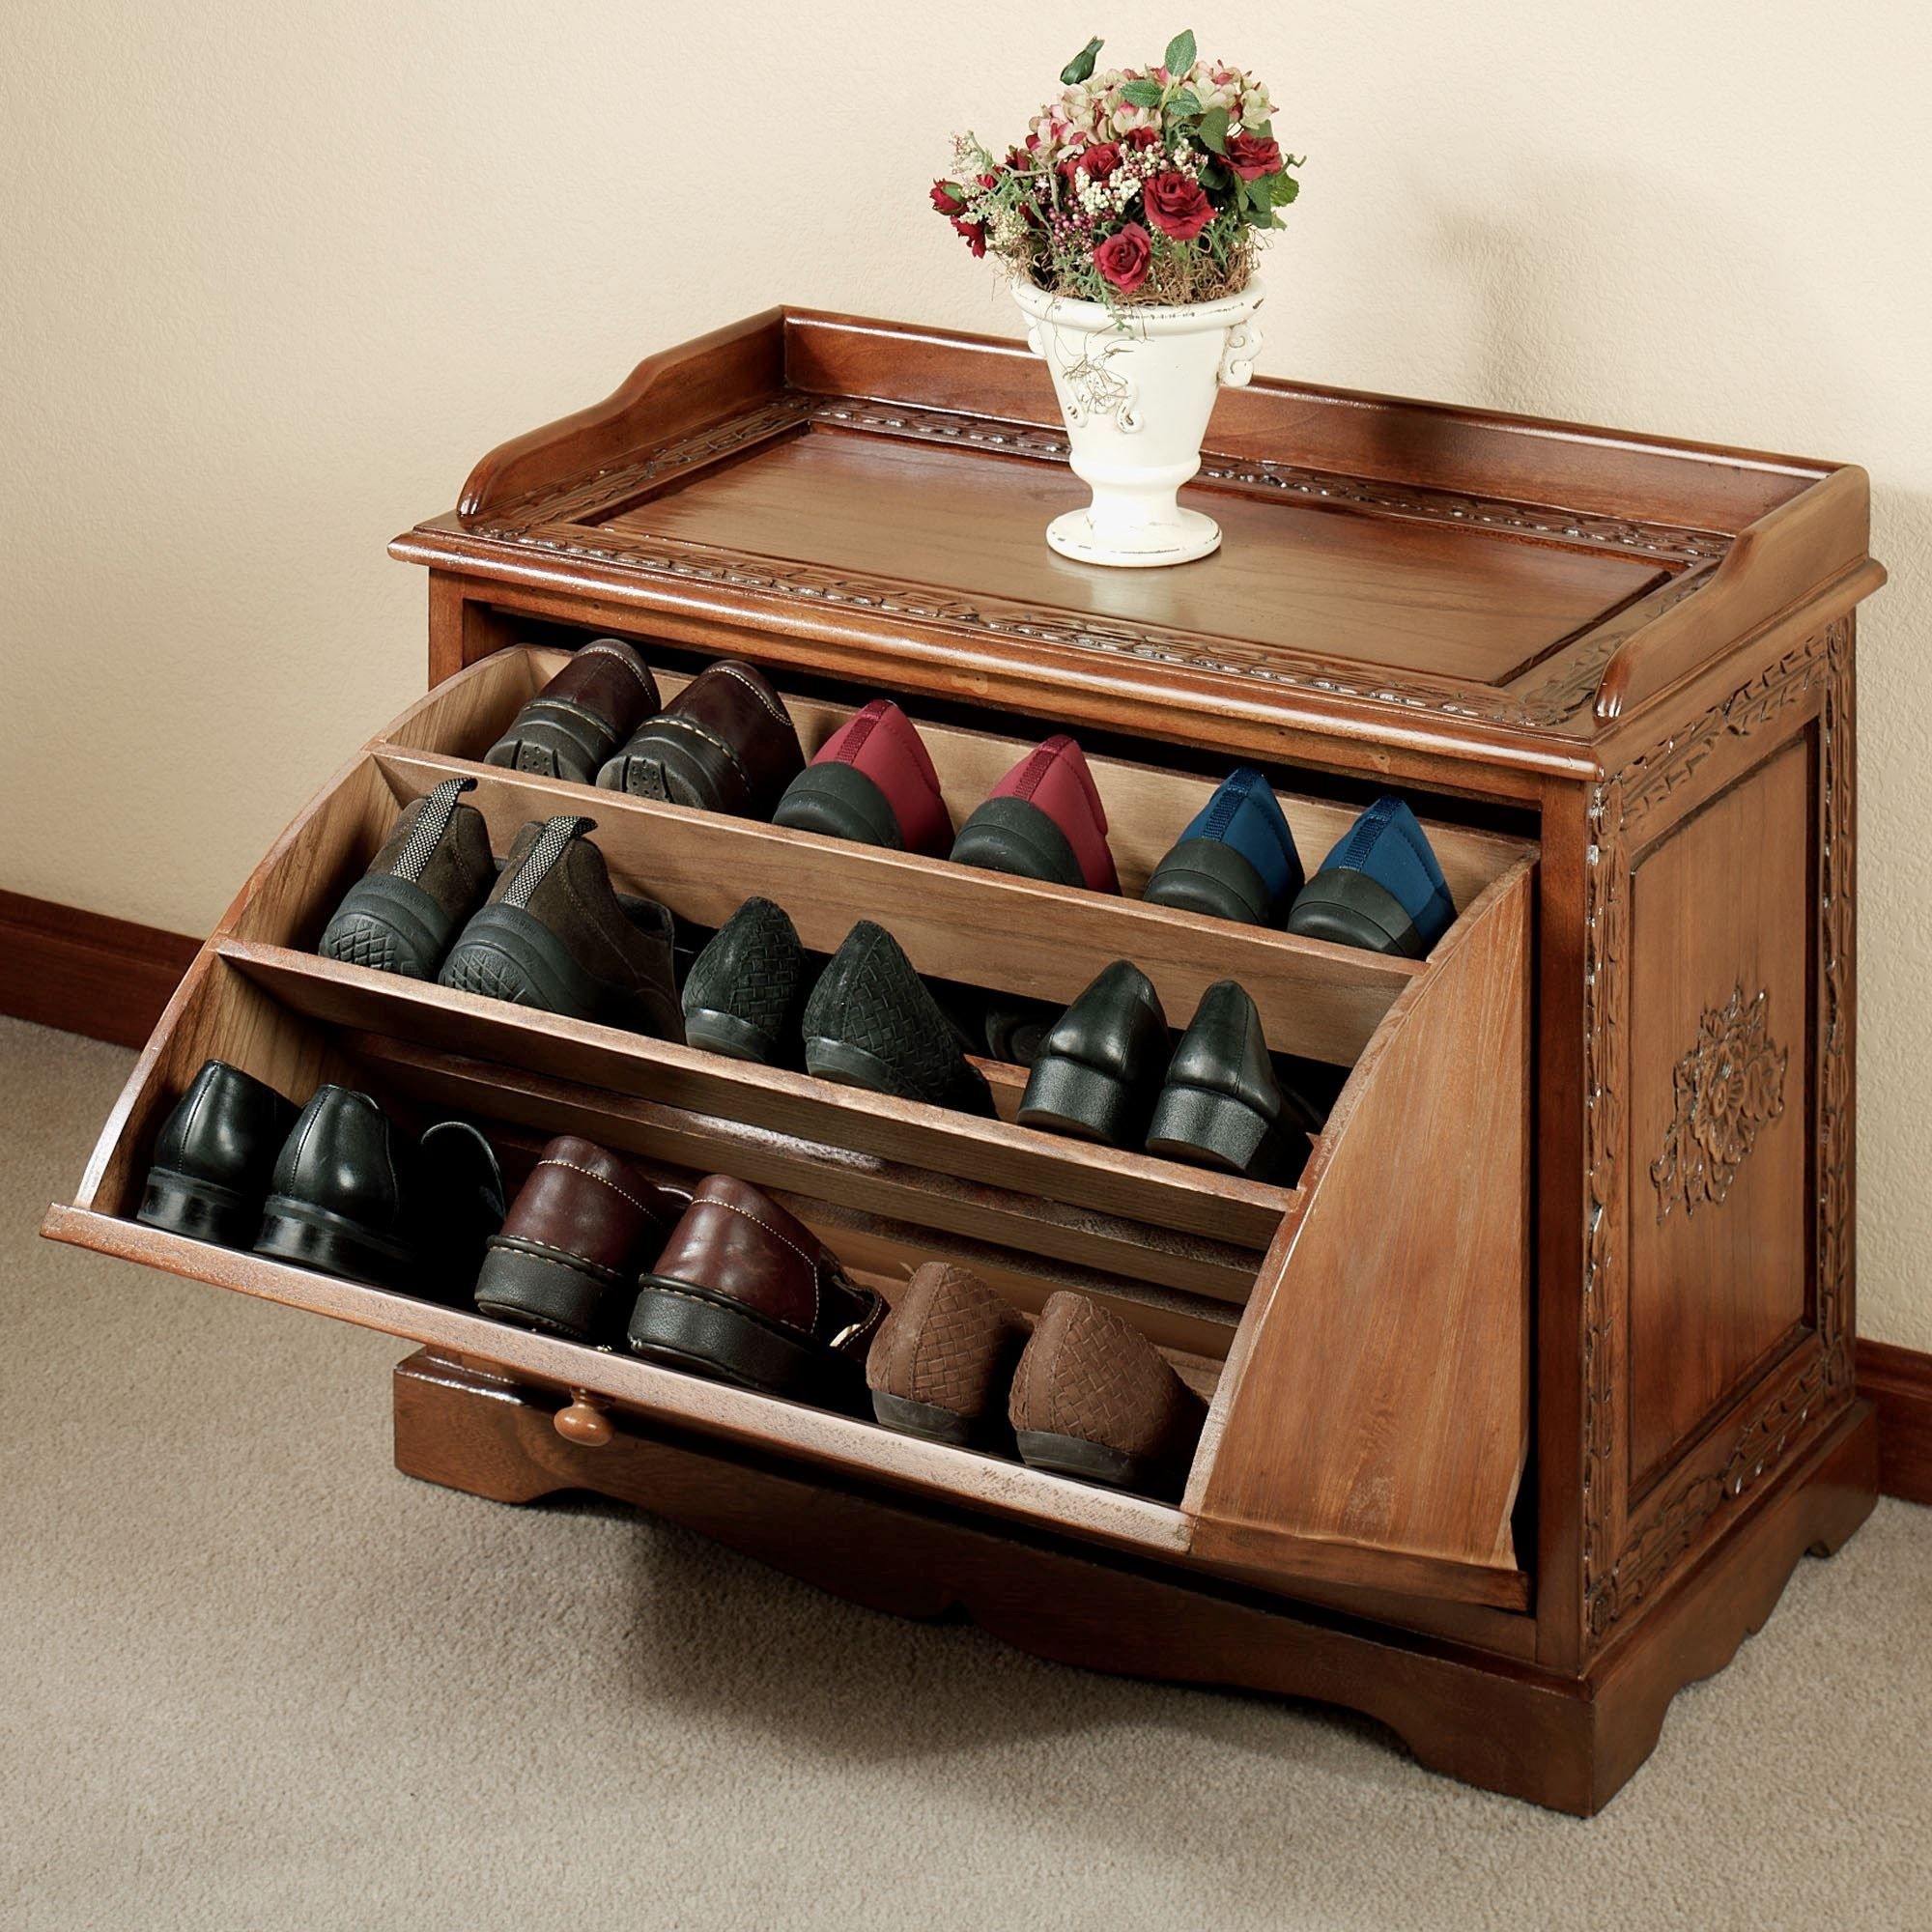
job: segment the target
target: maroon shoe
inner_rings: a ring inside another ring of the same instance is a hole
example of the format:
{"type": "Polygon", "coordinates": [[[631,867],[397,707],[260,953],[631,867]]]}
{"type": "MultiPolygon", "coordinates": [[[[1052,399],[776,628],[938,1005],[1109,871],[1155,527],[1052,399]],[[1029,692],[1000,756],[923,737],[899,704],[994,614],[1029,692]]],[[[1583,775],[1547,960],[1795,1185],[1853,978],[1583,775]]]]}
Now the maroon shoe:
{"type": "Polygon", "coordinates": [[[1107,820],[1094,781],[1076,741],[1060,733],[1045,741],[1004,777],[989,796],[969,817],[950,854],[953,862],[1094,891],[1117,894],[1120,890],[1115,864],[1106,839],[1107,820]]]}
{"type": "Polygon", "coordinates": [[[952,841],[952,828],[930,754],[903,711],[890,700],[874,699],[825,741],[810,767],[792,781],[773,817],[776,824],[843,839],[943,857],[952,841]]]}
{"type": "Polygon", "coordinates": [[[550,1142],[512,1204],[499,1233],[490,1237],[473,1297],[480,1312],[525,1326],[581,1341],[607,1341],[627,1311],[639,1274],[654,1262],[685,1207],[685,1196],[656,1187],[620,1156],[579,1137],[561,1136],[550,1142]]]}
{"type": "Polygon", "coordinates": [[[629,1349],[639,1356],[767,1392],[857,1413],[866,1401],[864,1367],[870,1340],[888,1310],[882,1295],[850,1282],[838,1259],[801,1223],[758,1189],[729,1176],[713,1176],[701,1181],[655,1265],[641,1277],[628,1330],[629,1349]]]}
{"type": "Polygon", "coordinates": [[[765,818],[805,761],[795,728],[780,696],[756,668],[739,660],[720,660],[692,680],[657,715],[642,724],[598,772],[596,782],[603,788],[719,812],[765,818]]]}

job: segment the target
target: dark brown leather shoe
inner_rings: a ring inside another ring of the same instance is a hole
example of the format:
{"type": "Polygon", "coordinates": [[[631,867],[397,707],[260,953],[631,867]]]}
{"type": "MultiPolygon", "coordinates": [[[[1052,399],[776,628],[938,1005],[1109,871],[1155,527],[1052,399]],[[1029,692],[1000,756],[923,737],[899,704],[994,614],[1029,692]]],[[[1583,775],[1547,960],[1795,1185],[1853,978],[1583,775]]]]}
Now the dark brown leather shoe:
{"type": "Polygon", "coordinates": [[[1003,1435],[1006,1403],[1014,1370],[1029,1336],[1025,1321],[976,1274],[955,1264],[932,1261],[920,1266],[871,1342],[866,1372],[875,1416],[887,1427],[915,1435],[962,1445],[1003,1435]]]}
{"type": "Polygon", "coordinates": [[[587,784],[592,783],[600,767],[638,726],[660,708],[660,693],[647,665],[632,645],[615,638],[599,638],[580,647],[568,663],[517,714],[509,726],[484,755],[490,764],[587,784]]]}
{"type": "Polygon", "coordinates": [[[724,1175],[701,1181],[654,1267],[643,1275],[628,1327],[629,1348],[639,1356],[782,1396],[856,1413],[865,1398],[863,1367],[869,1343],[888,1308],[882,1296],[850,1281],[838,1260],[798,1220],[753,1186],[724,1175]]]}
{"type": "Polygon", "coordinates": [[[635,1293],[638,1274],[654,1262],[689,1199],[655,1186],[620,1156],[582,1138],[563,1136],[550,1142],[512,1204],[499,1233],[490,1238],[474,1293],[479,1311],[515,1323],[580,1341],[612,1341],[635,1293]]]}
{"type": "Polygon", "coordinates": [[[705,668],[656,716],[644,723],[596,775],[602,788],[738,815],[768,819],[791,780],[804,768],[804,758],[794,726],[778,693],[755,668],[737,660],[724,660],[705,668]]]}
{"type": "Polygon", "coordinates": [[[615,894],[601,851],[582,835],[595,828],[590,818],[562,816],[521,828],[491,898],[465,925],[439,976],[441,985],[683,1043],[683,1017],[674,978],[672,916],[658,901],[615,894]]]}
{"type": "Polygon", "coordinates": [[[1208,1407],[1138,1328],[1085,1295],[1061,1290],[1046,1301],[1012,1381],[1009,1413],[1021,1458],[1030,1465],[1170,1500],[1180,1494],[1208,1407]]]}

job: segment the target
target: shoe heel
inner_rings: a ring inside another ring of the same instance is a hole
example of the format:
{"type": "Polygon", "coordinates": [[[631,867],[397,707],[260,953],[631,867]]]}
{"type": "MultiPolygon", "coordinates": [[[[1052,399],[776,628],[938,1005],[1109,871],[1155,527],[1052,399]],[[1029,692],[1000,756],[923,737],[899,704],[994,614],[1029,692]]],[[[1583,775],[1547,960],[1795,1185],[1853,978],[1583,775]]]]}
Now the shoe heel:
{"type": "Polygon", "coordinates": [[[600,1310],[619,1284],[614,1276],[607,1278],[554,1255],[541,1254],[499,1237],[489,1244],[476,1283],[473,1301],[480,1312],[503,1321],[578,1341],[588,1341],[598,1329],[600,1310]]]}
{"type": "Polygon", "coordinates": [[[717,781],[680,738],[661,731],[650,739],[647,751],[621,750],[598,769],[595,781],[598,787],[699,810],[724,811],[731,810],[717,781]]]}
{"type": "Polygon", "coordinates": [[[1159,1095],[1146,1143],[1149,1151],[1190,1162],[1217,1167],[1250,1179],[1259,1178],[1277,1140],[1273,1122],[1230,1094],[1202,1088],[1169,1085],[1159,1095]]]}
{"type": "Polygon", "coordinates": [[[909,1097],[886,1062],[863,1048],[842,1040],[809,1036],[806,1040],[806,1069],[816,1078],[902,1098],[909,1097]]]}
{"type": "Polygon", "coordinates": [[[156,1168],[149,1171],[136,1217],[140,1222],[183,1236],[231,1248],[247,1249],[252,1245],[261,1222],[261,1208],[231,1189],[167,1169],[156,1168]]]}
{"type": "Polygon", "coordinates": [[[1135,1140],[1133,1095],[1126,1083],[1077,1060],[1055,1056],[1037,1060],[1029,1077],[1017,1115],[1019,1124],[1121,1147],[1135,1140]]]}
{"type": "MultiPolygon", "coordinates": [[[[695,1292],[685,1285],[646,1274],[643,1278],[626,1329],[629,1351],[642,1358],[778,1395],[811,1401],[820,1395],[821,1367],[812,1350],[748,1313],[695,1292]]],[[[851,1408],[850,1399],[834,1405],[851,1408]]],[[[859,1377],[858,1364],[852,1364],[851,1375],[859,1377]]]]}
{"type": "Polygon", "coordinates": [[[1160,1481],[1161,1473],[1149,1464],[1122,1452],[1071,1435],[1037,1431],[1018,1431],[1014,1440],[1021,1461],[1030,1466],[1109,1487],[1155,1493],[1171,1486],[1160,1481]]]}
{"type": "Polygon", "coordinates": [[[318,942],[317,954],[336,961],[423,980],[433,980],[451,938],[452,923],[430,895],[410,881],[385,875],[365,877],[351,888],[318,942]]]}
{"type": "Polygon", "coordinates": [[[1062,830],[1042,809],[1027,800],[1010,796],[986,800],[973,813],[952,846],[951,862],[1077,888],[1086,884],[1076,855],[1062,830]]]}
{"type": "Polygon", "coordinates": [[[767,1065],[776,1053],[778,1041],[739,1016],[711,1009],[699,1009],[685,1014],[686,1043],[733,1059],[767,1065]]]}
{"type": "Polygon", "coordinates": [[[853,767],[838,762],[808,767],[787,788],[774,814],[774,824],[848,841],[897,850],[903,848],[903,839],[895,814],[876,782],[853,767]]]}
{"type": "Polygon", "coordinates": [[[484,907],[467,924],[438,977],[440,985],[583,1020],[595,1020],[599,1005],[596,983],[542,923],[526,911],[500,903],[484,907]]]}
{"type": "Polygon", "coordinates": [[[901,1434],[956,1446],[971,1446],[979,1434],[977,1419],[935,1405],[923,1403],[875,1389],[870,1395],[874,1416],[881,1425],[901,1434]]]}
{"type": "Polygon", "coordinates": [[[254,1243],[255,1253],[352,1281],[406,1291],[415,1261],[404,1247],[356,1225],[345,1217],[290,1197],[270,1195],[265,1205],[260,1233],[254,1243]]]}
{"type": "Polygon", "coordinates": [[[1216,838],[1196,838],[1181,843],[1161,860],[1143,891],[1143,901],[1241,923],[1266,924],[1271,906],[1264,880],[1245,856],[1216,838]]]}
{"type": "Polygon", "coordinates": [[[598,718],[556,698],[537,698],[523,707],[506,734],[486,753],[486,762],[496,766],[588,785],[614,749],[614,735],[598,718]]]}

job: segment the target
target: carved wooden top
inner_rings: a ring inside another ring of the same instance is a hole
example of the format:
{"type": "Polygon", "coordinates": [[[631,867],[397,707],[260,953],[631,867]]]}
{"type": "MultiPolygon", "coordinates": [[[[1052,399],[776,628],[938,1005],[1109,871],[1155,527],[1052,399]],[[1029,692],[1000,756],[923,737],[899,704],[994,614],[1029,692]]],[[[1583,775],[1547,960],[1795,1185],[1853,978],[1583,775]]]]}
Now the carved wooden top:
{"type": "Polygon", "coordinates": [[[1289,717],[1388,707],[1533,737],[1584,739],[1737,635],[1741,622],[1774,614],[1794,582],[1823,582],[1864,558],[1861,472],[1265,382],[1222,397],[1196,485],[1227,533],[1219,554],[1174,570],[1120,573],[1073,563],[1046,550],[1045,522],[1082,497],[1043,371],[1016,345],[783,311],[648,360],[608,403],[493,452],[472,475],[460,510],[398,540],[398,554],[476,576],[544,564],[547,582],[581,569],[603,595],[648,608],[687,601],[694,585],[763,627],[845,625],[962,651],[996,643],[1068,666],[1098,656],[1128,684],[1141,665],[1231,680],[1289,717]]]}

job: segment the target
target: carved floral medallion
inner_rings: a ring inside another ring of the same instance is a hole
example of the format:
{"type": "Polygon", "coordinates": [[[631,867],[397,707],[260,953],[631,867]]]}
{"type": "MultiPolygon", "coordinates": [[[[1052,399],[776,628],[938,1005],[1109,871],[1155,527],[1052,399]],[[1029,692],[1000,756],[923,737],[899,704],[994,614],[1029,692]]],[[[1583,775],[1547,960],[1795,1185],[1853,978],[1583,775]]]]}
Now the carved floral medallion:
{"type": "Polygon", "coordinates": [[[1741,983],[1723,1008],[1704,1011],[1696,1040],[1672,1071],[1676,1109],[1660,1156],[1649,1168],[1659,1198],[1658,1219],[1661,1223],[1680,1202],[1689,1216],[1701,1205],[1722,1205],[1760,1130],[1781,1115],[1789,1049],[1778,1049],[1768,1035],[1768,988],[1747,1002],[1741,983]]]}

